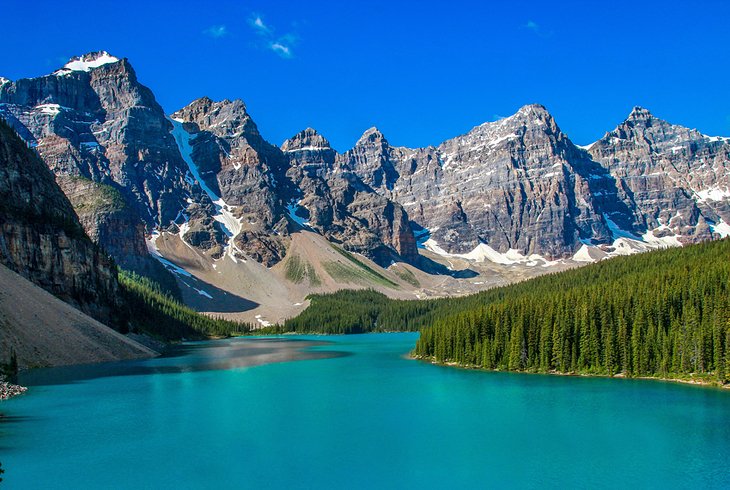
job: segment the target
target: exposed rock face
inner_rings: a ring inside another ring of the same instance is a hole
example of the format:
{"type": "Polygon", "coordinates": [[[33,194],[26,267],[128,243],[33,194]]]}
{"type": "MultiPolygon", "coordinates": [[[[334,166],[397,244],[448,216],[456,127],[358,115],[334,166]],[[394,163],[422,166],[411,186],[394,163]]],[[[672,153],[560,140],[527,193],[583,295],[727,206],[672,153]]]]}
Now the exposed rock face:
{"type": "Polygon", "coordinates": [[[117,326],[124,320],[113,314],[119,306],[116,272],[110,259],[86,236],[69,201],[55,182],[53,175],[34,151],[30,150],[8,125],[0,120],[0,262],[65,301],[104,323],[117,326]]]}
{"type": "Polygon", "coordinates": [[[415,239],[406,213],[400,205],[380,194],[348,167],[330,146],[329,142],[309,127],[284,143],[282,147],[291,162],[289,176],[298,188],[301,199],[291,206],[293,213],[307,214],[309,225],[331,240],[345,245],[346,249],[366,255],[385,266],[398,257],[415,264],[418,259],[415,239]]]}
{"type": "Polygon", "coordinates": [[[89,235],[110,252],[122,266],[148,275],[159,265],[147,254],[143,236],[154,231],[177,233],[187,244],[215,259],[248,257],[272,267],[286,255],[292,233],[305,226],[352,251],[362,253],[384,265],[393,260],[419,261],[414,233],[448,253],[465,254],[484,244],[501,253],[538,254],[550,259],[570,257],[586,243],[609,249],[620,236],[671,244],[701,240],[730,233],[730,142],[659,120],[643,109],[636,108],[627,120],[587,150],[574,145],[543,106],[529,104],[510,117],[483,125],[434,147],[412,149],[392,146],[377,128],[368,129],[352,149],[339,155],[324,137],[309,127],[277,147],[265,141],[241,100],[214,101],[201,97],[167,119],[149,89],[140,84],[129,62],[100,51],[74,59],[50,76],[15,81],[0,80],[0,112],[29,144],[35,145],[70,199],[89,235]]]}
{"type": "Polygon", "coordinates": [[[605,249],[619,236],[641,237],[648,233],[651,239],[695,241],[726,234],[730,201],[728,188],[729,142],[656,119],[645,110],[637,108],[621,126],[590,147],[589,153],[574,145],[541,105],[522,107],[514,116],[478,126],[465,135],[447,141],[436,147],[413,149],[392,147],[377,129],[369,129],[353,148],[337,159],[379,193],[402,204],[417,229],[426,228],[439,247],[450,253],[467,253],[482,242],[501,253],[513,249],[524,255],[536,253],[551,259],[571,256],[585,243],[602,244],[605,249]]]}
{"type": "Polygon", "coordinates": [[[286,221],[283,210],[283,201],[290,192],[285,177],[286,161],[279,149],[264,141],[241,100],[214,102],[208,98],[200,98],[171,116],[182,125],[182,129],[189,134],[192,162],[196,166],[211,199],[231,212],[233,220],[223,220],[226,233],[233,242],[232,253],[247,255],[268,266],[275,264],[283,258],[286,252],[286,238],[273,230],[286,232],[286,221]]]}
{"type": "MultiPolygon", "coordinates": [[[[5,83],[0,86],[0,112],[24,139],[36,147],[46,164],[60,177],[78,177],[109,186],[120,192],[128,206],[123,223],[138,231],[140,219],[150,229],[168,224],[179,217],[180,211],[185,209],[192,195],[204,200],[199,188],[185,179],[187,170],[171,133],[172,126],[150,90],[139,83],[133,69],[126,59],[117,59],[101,51],[73,59],[63,68],[47,76],[5,83]]],[[[99,210],[85,214],[84,225],[90,234],[125,267],[149,263],[142,233],[116,228],[112,234],[102,231],[117,223],[121,225],[120,216],[108,217],[105,212],[99,210]],[[121,246],[122,234],[133,241],[121,246]]],[[[65,190],[73,196],[78,182],[71,179],[59,179],[65,190]]]]}
{"type": "Polygon", "coordinates": [[[368,130],[353,149],[343,155],[343,163],[382,193],[401,203],[415,223],[431,231],[431,238],[449,253],[467,253],[483,241],[502,253],[514,248],[525,254],[537,253],[551,258],[571,254],[580,240],[608,241],[610,233],[601,216],[591,190],[600,186],[590,177],[606,173],[570,142],[541,105],[525,106],[513,117],[479,126],[464,135],[445,142],[437,148],[412,149],[391,147],[380,132],[374,129],[368,130]]]}
{"type": "Polygon", "coordinates": [[[605,166],[614,178],[620,182],[620,199],[633,210],[634,228],[653,231],[655,236],[678,235],[679,240],[686,243],[712,238],[712,226],[730,222],[730,141],[723,138],[705,136],[697,131],[668,123],[655,117],[645,109],[636,107],[625,121],[590,147],[589,151],[593,158],[605,166]]]}
{"type": "Polygon", "coordinates": [[[234,220],[219,218],[226,223],[228,235],[233,237],[232,253],[246,255],[268,266],[275,264],[285,256],[290,232],[297,229],[297,223],[308,219],[302,213],[309,215],[309,226],[350,250],[362,253],[385,264],[397,256],[409,261],[417,258],[415,243],[407,216],[399,205],[378,194],[350,171],[339,172],[335,167],[336,153],[324,138],[309,128],[285,143],[281,150],[265,141],[241,101],[214,102],[206,97],[195,101],[171,116],[189,136],[191,160],[197,168],[212,201],[234,220]]]}

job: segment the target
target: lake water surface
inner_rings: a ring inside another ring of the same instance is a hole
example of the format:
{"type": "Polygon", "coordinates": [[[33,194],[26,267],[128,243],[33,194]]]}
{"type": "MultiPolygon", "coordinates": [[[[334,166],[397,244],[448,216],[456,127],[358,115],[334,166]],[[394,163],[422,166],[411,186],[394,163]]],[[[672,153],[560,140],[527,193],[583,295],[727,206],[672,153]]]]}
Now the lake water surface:
{"type": "Polygon", "coordinates": [[[435,366],[403,358],[414,346],[417,334],[372,334],[352,336],[297,337],[283,340],[237,339],[186,345],[171,357],[82,368],[54,369],[31,372],[20,381],[32,385],[29,394],[0,403],[0,461],[6,471],[1,488],[417,488],[730,488],[730,391],[651,381],[566,377],[478,372],[435,366]]]}

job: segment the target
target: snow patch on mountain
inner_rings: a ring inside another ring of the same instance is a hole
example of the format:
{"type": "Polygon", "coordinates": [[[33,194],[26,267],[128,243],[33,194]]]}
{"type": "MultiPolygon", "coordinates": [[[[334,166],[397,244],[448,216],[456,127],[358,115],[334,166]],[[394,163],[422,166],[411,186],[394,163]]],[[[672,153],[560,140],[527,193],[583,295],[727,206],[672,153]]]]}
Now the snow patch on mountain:
{"type": "Polygon", "coordinates": [[[43,114],[49,115],[54,117],[60,113],[63,107],[58,104],[49,103],[47,104],[41,104],[34,107],[34,109],[38,111],[43,114]]]}
{"type": "Polygon", "coordinates": [[[721,201],[730,198],[730,190],[728,187],[722,188],[717,186],[709,188],[696,192],[696,193],[700,201],[721,201]]]}
{"type": "Polygon", "coordinates": [[[155,241],[159,238],[160,234],[159,232],[154,232],[150,237],[146,237],[145,241],[146,243],[147,249],[151,256],[157,260],[171,272],[177,275],[187,277],[193,277],[190,273],[166,259],[161,255],[155,241]]]}
{"type": "Polygon", "coordinates": [[[300,209],[303,209],[299,205],[302,199],[295,199],[286,206],[287,212],[290,218],[295,222],[304,228],[310,228],[311,225],[309,221],[302,217],[297,214],[300,209]]]}
{"type": "Polygon", "coordinates": [[[512,265],[519,264],[529,266],[540,266],[547,267],[561,263],[558,261],[551,261],[537,254],[532,254],[528,256],[523,255],[517,249],[511,249],[504,253],[499,252],[488,245],[484,243],[480,243],[471,251],[465,254],[451,254],[441,248],[436,240],[429,238],[423,243],[425,248],[441,256],[452,258],[460,258],[475,262],[484,262],[488,261],[499,264],[506,265],[512,265]]]}
{"type": "Polygon", "coordinates": [[[182,120],[169,118],[173,126],[172,134],[178,146],[181,155],[188,166],[192,178],[197,182],[213,203],[216,209],[216,213],[212,218],[222,225],[224,232],[229,238],[230,243],[240,232],[242,228],[241,220],[233,214],[234,207],[229,205],[211,189],[200,176],[197,166],[193,160],[191,143],[192,137],[183,127],[182,120]]]}
{"type": "Polygon", "coordinates": [[[727,238],[730,234],[730,225],[725,222],[721,219],[718,223],[712,224],[710,226],[712,232],[718,234],[723,238],[727,238]]]}
{"type": "Polygon", "coordinates": [[[53,73],[56,75],[65,75],[75,71],[79,71],[88,72],[93,69],[107,64],[119,62],[119,59],[104,51],[96,53],[91,53],[78,57],[73,58],[62,68],[53,73]]]}

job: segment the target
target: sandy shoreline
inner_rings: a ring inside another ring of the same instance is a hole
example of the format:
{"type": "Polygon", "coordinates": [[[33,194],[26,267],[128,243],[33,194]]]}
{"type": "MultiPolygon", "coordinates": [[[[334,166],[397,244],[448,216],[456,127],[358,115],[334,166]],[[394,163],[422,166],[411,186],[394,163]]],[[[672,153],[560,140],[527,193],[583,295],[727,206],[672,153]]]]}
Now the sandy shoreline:
{"type": "Polygon", "coordinates": [[[543,372],[515,371],[492,369],[487,369],[474,365],[464,365],[454,362],[440,362],[436,361],[432,358],[417,356],[407,354],[409,359],[425,362],[435,365],[453,367],[461,369],[478,371],[523,374],[530,374],[575,377],[621,379],[648,380],[686,384],[708,388],[730,389],[730,383],[721,384],[714,380],[709,380],[693,378],[688,379],[678,378],[667,378],[646,376],[628,377],[621,373],[610,376],[608,375],[556,372],[558,371],[543,372]]]}

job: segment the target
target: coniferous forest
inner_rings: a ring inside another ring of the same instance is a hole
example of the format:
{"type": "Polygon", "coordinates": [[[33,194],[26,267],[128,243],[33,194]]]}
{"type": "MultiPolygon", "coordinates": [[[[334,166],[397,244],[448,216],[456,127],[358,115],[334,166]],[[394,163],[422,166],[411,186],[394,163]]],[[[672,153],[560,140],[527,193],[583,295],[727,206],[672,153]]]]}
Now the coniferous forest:
{"type": "Polygon", "coordinates": [[[366,331],[421,330],[421,335],[414,353],[419,358],[471,367],[502,370],[680,378],[691,376],[725,382],[730,380],[730,239],[608,260],[581,268],[545,276],[466,297],[423,301],[395,301],[371,291],[347,292],[314,297],[308,310],[286,324],[287,330],[304,331],[323,330],[334,333],[352,333],[366,331]]]}
{"type": "Polygon", "coordinates": [[[251,324],[210,317],[199,313],[183,304],[155,282],[149,279],[127,271],[120,271],[119,275],[120,285],[126,304],[130,310],[130,316],[133,329],[165,340],[198,339],[236,335],[243,335],[251,331],[251,324]]]}

